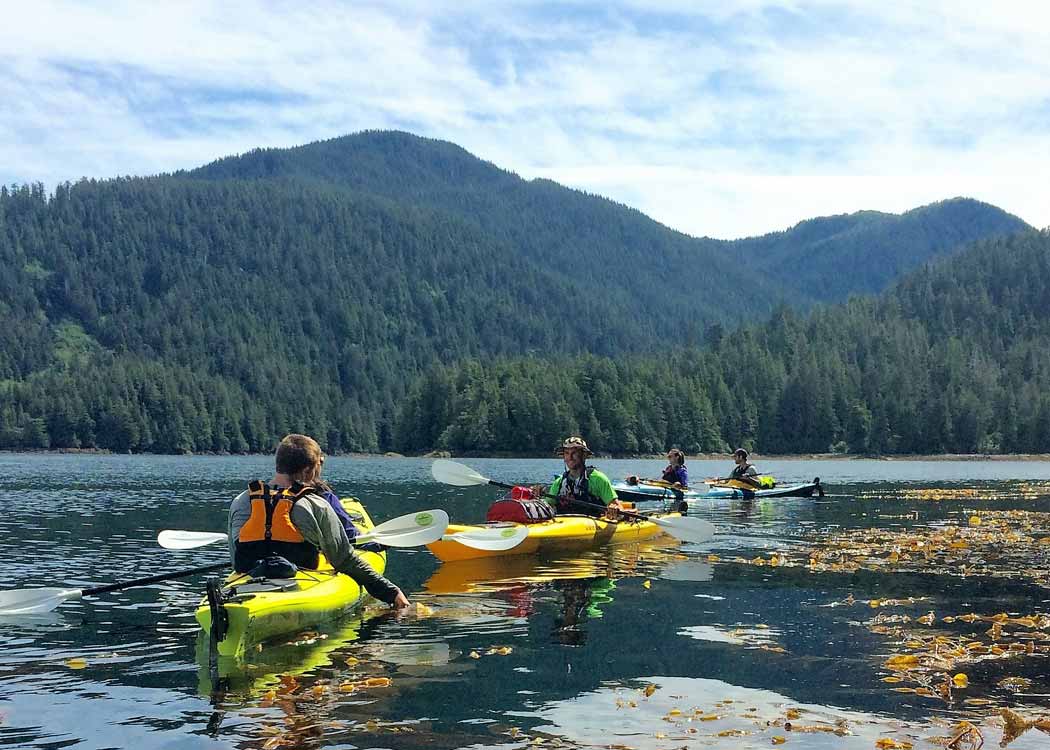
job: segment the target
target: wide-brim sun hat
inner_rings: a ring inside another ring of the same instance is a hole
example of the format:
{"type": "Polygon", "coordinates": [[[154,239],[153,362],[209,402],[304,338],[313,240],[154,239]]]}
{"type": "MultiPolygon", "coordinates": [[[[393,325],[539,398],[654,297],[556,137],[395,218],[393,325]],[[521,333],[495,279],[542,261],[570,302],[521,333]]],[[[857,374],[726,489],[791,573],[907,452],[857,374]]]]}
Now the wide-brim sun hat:
{"type": "Polygon", "coordinates": [[[557,454],[561,454],[568,450],[579,449],[583,451],[585,455],[594,455],[583,438],[578,436],[570,436],[563,441],[561,445],[556,451],[557,454]]]}

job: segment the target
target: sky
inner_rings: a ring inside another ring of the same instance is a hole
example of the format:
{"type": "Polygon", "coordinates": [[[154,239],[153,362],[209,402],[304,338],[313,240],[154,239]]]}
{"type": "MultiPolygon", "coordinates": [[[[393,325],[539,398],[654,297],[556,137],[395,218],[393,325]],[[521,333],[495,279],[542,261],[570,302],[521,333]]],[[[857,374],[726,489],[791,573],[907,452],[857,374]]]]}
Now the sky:
{"type": "Polygon", "coordinates": [[[961,195],[991,203],[1040,228],[1050,226],[1050,3],[982,0],[838,0],[708,0],[536,2],[487,0],[351,2],[244,0],[175,2],[38,0],[6,8],[0,32],[0,184],[42,182],[49,188],[62,181],[171,172],[258,147],[287,147],[370,129],[396,129],[450,141],[527,179],[542,177],[619,201],[689,235],[730,239],[784,230],[807,218],[865,210],[898,212],[961,195]]]}

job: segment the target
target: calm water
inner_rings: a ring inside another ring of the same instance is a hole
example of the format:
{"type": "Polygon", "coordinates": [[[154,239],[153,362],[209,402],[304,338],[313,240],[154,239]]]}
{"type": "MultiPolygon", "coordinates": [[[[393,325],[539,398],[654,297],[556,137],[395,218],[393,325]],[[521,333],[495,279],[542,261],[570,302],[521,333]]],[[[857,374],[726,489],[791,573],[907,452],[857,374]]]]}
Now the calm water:
{"type": "MultiPolygon", "coordinates": [[[[0,619],[0,747],[43,748],[165,747],[429,747],[618,746],[634,748],[769,747],[777,735],[797,747],[871,748],[883,736],[920,744],[964,717],[980,725],[990,746],[1000,739],[992,715],[1005,705],[1030,717],[1050,713],[1050,684],[1041,630],[1006,623],[990,637],[991,621],[955,619],[964,615],[1037,616],[1048,611],[1046,545],[1032,540],[1050,534],[1041,514],[1050,512],[1050,464],[1030,462],[785,461],[759,464],[786,483],[821,476],[829,497],[756,502],[717,500],[691,511],[718,524],[722,534],[700,549],[669,540],[597,550],[568,559],[511,558],[486,565],[440,565],[425,551],[390,551],[388,573],[422,607],[400,620],[377,608],[355,613],[320,633],[307,633],[270,645],[215,685],[207,673],[192,613],[203,588],[201,579],[174,581],[63,605],[46,617],[0,619]],[[1005,646],[950,670],[967,673],[969,685],[946,696],[917,694],[883,665],[913,639],[971,639],[1005,646]],[[807,566],[812,551],[832,542],[849,560],[851,539],[864,546],[871,528],[882,529],[893,549],[861,568],[807,566]],[[926,540],[956,533],[953,551],[970,554],[965,565],[931,552],[926,540]],[[979,530],[1002,527],[1002,540],[974,553],[973,516],[985,519],[979,530]],[[347,692],[340,687],[372,677],[390,678],[390,686],[347,692]],[[896,553],[924,558],[929,569],[901,567],[896,553]],[[848,728],[845,737],[825,731],[798,732],[803,727],[848,728]],[[932,610],[939,621],[926,627],[916,621],[932,610]],[[1009,525],[1027,524],[1026,542],[1009,525]]],[[[223,561],[222,545],[178,553],[161,550],[154,541],[159,529],[224,530],[227,503],[251,477],[268,478],[271,459],[264,457],[155,457],[2,455],[0,459],[0,588],[67,585],[80,588],[223,561]]],[[[421,508],[444,507],[456,521],[479,521],[498,490],[449,488],[432,482],[426,460],[331,458],[325,475],[340,492],[363,498],[377,522],[421,508]]],[[[548,480],[560,467],[558,460],[465,460],[495,480],[533,482],[548,480]]],[[[658,461],[597,461],[612,478],[659,473],[658,461]]],[[[1011,744],[1012,748],[1046,747],[1050,737],[1033,728],[1011,744]]],[[[690,462],[693,477],[727,472],[730,462],[690,462]]]]}

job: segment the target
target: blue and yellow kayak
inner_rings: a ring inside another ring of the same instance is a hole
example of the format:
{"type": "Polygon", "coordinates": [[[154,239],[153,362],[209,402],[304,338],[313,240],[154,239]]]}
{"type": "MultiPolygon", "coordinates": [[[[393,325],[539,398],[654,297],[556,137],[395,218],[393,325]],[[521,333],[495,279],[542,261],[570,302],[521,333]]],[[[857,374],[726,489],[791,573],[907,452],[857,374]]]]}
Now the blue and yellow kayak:
{"type": "Polygon", "coordinates": [[[824,491],[818,476],[813,482],[756,489],[746,483],[732,480],[709,485],[707,492],[696,499],[710,498],[760,498],[783,497],[810,497],[817,493],[819,497],[824,497],[824,491]]]}
{"type": "Polygon", "coordinates": [[[679,502],[684,500],[688,503],[710,499],[733,498],[808,497],[817,494],[822,497],[824,493],[819,478],[815,478],[813,482],[763,488],[755,488],[744,482],[733,480],[723,480],[716,483],[707,483],[703,490],[688,489],[683,491],[658,480],[640,480],[636,485],[620,481],[613,484],[619,498],[635,502],[658,501],[679,502]]]}

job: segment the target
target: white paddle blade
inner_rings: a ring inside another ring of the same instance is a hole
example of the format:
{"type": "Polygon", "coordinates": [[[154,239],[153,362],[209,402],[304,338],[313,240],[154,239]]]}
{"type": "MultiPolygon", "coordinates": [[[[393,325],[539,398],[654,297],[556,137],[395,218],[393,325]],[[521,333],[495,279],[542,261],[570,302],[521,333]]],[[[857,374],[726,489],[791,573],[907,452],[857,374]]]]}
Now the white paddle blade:
{"type": "Polygon", "coordinates": [[[431,509],[395,518],[376,526],[373,530],[357,537],[353,543],[358,544],[374,541],[389,547],[408,547],[421,546],[436,541],[442,537],[449,523],[449,516],[443,509],[431,509]]]}
{"type": "Polygon", "coordinates": [[[216,532],[201,532],[177,530],[163,530],[158,534],[157,541],[161,547],[171,550],[183,550],[197,548],[228,539],[227,534],[216,532]]]}
{"type": "Polygon", "coordinates": [[[466,465],[444,459],[438,459],[433,462],[431,470],[434,479],[442,483],[457,486],[472,486],[488,484],[488,479],[466,465]]]}
{"type": "Polygon", "coordinates": [[[649,519],[673,536],[683,541],[693,543],[706,543],[714,537],[716,530],[713,524],[703,519],[684,517],[661,518],[657,517],[649,517],[649,519]]]}
{"type": "Polygon", "coordinates": [[[516,524],[511,526],[472,529],[442,536],[442,540],[456,542],[472,548],[490,551],[503,551],[511,549],[522,543],[528,536],[528,529],[525,525],[516,524]]]}
{"type": "Polygon", "coordinates": [[[47,588],[31,588],[0,591],[0,616],[9,615],[26,615],[46,613],[51,611],[65,601],[80,598],[83,590],[77,589],[47,588]]]}

